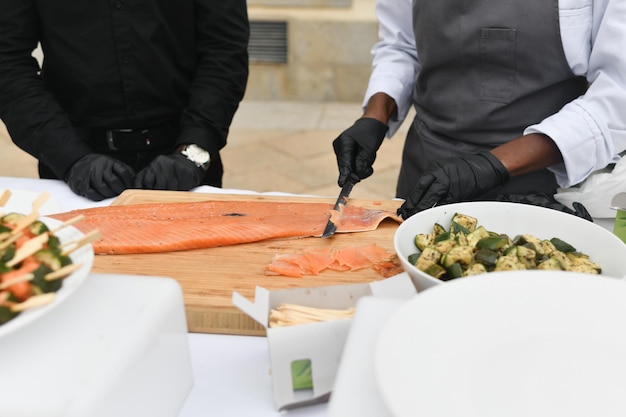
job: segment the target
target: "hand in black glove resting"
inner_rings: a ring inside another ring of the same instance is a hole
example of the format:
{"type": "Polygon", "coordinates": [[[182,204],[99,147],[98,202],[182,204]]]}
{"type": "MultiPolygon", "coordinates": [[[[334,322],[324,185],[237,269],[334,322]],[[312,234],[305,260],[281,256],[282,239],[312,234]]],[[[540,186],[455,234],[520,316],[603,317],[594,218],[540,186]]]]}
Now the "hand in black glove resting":
{"type": "Polygon", "coordinates": [[[97,201],[116,196],[133,185],[134,172],[131,167],[122,162],[104,155],[96,154],[88,154],[77,161],[70,169],[66,176],[65,181],[73,192],[81,196],[97,201]]]}
{"type": "Polygon", "coordinates": [[[145,168],[138,173],[135,179],[135,187],[144,189],[186,191],[201,184],[205,171],[189,160],[183,155],[178,153],[167,155],[161,155],[157,157],[145,168]]]}
{"type": "Polygon", "coordinates": [[[377,151],[382,143],[388,128],[384,123],[372,118],[360,118],[352,126],[340,134],[333,142],[333,148],[336,155],[339,172],[338,184],[341,188],[349,177],[356,182],[373,175],[373,170],[372,166],[375,160],[377,151]]]}
{"type": "Polygon", "coordinates": [[[477,154],[452,158],[438,162],[432,163],[425,173],[418,178],[416,186],[397,212],[401,217],[405,219],[418,212],[432,207],[439,203],[448,203],[466,201],[470,200],[507,182],[510,176],[507,170],[495,156],[489,152],[484,151],[477,154]]]}

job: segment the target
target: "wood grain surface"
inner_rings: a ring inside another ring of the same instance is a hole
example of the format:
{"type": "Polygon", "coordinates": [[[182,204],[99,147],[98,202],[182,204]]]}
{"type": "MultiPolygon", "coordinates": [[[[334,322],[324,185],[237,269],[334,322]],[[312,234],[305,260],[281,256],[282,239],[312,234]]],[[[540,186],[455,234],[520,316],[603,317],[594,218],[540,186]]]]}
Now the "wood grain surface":
{"type": "MultiPolygon", "coordinates": [[[[151,254],[111,255],[98,255],[94,261],[93,272],[172,277],[177,280],[182,288],[189,332],[249,335],[265,335],[264,329],[231,303],[232,295],[235,290],[253,301],[256,286],[272,289],[280,289],[364,283],[382,279],[374,270],[368,269],[350,272],[324,271],[318,275],[295,278],[264,275],[264,268],[277,253],[292,253],[311,248],[339,247],[374,243],[393,252],[393,237],[399,223],[392,220],[384,220],[376,231],[342,234],[338,233],[327,239],[318,238],[284,239],[197,250],[151,254]]],[[[292,196],[193,193],[187,192],[139,190],[127,190],[114,201],[112,205],[125,205],[145,203],[184,202],[218,200],[243,201],[261,200],[268,201],[319,202],[335,203],[332,199],[292,196]]],[[[350,199],[348,204],[387,210],[394,212],[402,202],[391,200],[371,201],[350,199]]]]}

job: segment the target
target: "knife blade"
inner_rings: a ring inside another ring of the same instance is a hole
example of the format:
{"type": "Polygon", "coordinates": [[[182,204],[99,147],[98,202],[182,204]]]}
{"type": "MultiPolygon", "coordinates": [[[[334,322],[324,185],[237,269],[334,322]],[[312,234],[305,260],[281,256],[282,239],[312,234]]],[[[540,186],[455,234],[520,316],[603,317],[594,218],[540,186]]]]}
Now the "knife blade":
{"type": "Polygon", "coordinates": [[[613,197],[611,201],[611,209],[620,210],[625,210],[626,212],[626,192],[620,192],[613,197]]]}
{"type": "MultiPolygon", "coordinates": [[[[348,180],[344,185],[341,190],[333,208],[333,210],[338,211],[340,210],[341,206],[345,206],[347,203],[349,195],[351,191],[355,184],[355,182],[348,180]]],[[[327,223],[321,238],[327,238],[333,235],[336,230],[336,225],[332,222],[332,215],[327,223]]]]}

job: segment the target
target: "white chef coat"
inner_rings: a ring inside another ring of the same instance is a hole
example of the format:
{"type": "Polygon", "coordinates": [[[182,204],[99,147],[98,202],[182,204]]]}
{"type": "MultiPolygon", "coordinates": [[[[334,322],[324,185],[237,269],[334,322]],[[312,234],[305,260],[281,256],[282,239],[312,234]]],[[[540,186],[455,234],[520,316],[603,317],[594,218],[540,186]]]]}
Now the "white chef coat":
{"type": "MultiPolygon", "coordinates": [[[[523,134],[540,133],[548,135],[555,142],[563,156],[564,162],[550,168],[555,174],[560,187],[565,188],[578,184],[596,170],[618,160],[618,154],[626,149],[626,0],[559,0],[559,7],[561,36],[566,59],[575,75],[585,76],[591,85],[585,95],[567,104],[557,113],[532,126],[526,128],[523,134]]],[[[394,99],[398,108],[397,113],[389,122],[388,138],[392,136],[404,120],[411,106],[415,80],[420,67],[412,26],[412,0],[377,0],[376,11],[379,22],[379,42],[372,48],[373,68],[363,104],[364,108],[371,97],[378,92],[384,92],[394,99]]]]}

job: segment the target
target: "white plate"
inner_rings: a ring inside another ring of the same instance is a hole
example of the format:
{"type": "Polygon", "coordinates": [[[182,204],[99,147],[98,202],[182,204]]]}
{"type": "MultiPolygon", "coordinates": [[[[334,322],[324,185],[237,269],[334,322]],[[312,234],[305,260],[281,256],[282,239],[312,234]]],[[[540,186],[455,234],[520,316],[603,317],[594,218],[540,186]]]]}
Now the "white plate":
{"type": "MultiPolygon", "coordinates": [[[[23,311],[17,316],[5,324],[0,325],[0,338],[26,326],[30,323],[46,314],[72,296],[84,281],[90,272],[93,264],[94,256],[93,248],[91,244],[87,244],[77,249],[69,255],[73,263],[80,263],[82,267],[70,275],[63,279],[63,286],[56,292],[56,296],[53,302],[44,306],[23,311]]],[[[66,226],[54,234],[64,243],[77,240],[84,236],[82,232],[71,226],[66,226]]],[[[54,219],[44,217],[40,219],[52,230],[63,223],[54,219]]]]}
{"type": "Polygon", "coordinates": [[[577,417],[626,415],[626,333],[624,326],[626,315],[626,282],[612,278],[567,272],[537,271],[497,272],[456,280],[425,290],[390,316],[379,336],[375,357],[375,372],[381,394],[394,417],[477,417],[560,416],[577,417]]]}

